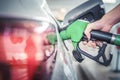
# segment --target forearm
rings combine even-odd
[[[112,26],[117,23],[120,22],[120,4],[117,6],[109,12],[104,15],[101,20],[103,20],[104,21],[106,25],[111,25]]]
[[[94,29],[95,30],[99,30],[109,32],[111,30],[112,26],[119,22],[120,22],[120,4],[117,6],[109,12],[107,13],[99,20],[89,24],[86,29],[85,32],[86,36],[90,39],[90,31]]]

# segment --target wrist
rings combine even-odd
[[[100,27],[102,31],[106,31],[109,32],[113,25],[113,22],[112,24],[108,21],[110,20],[104,19],[103,18],[99,20],[99,27]]]

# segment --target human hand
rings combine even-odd
[[[109,32],[112,26],[112,25],[107,24],[104,20],[100,19],[102,20],[99,20],[95,22],[88,24],[88,25],[85,31],[85,34],[87,37],[89,41],[91,37],[90,32],[92,30],[99,30]],[[84,42],[84,44],[87,44],[89,46],[96,47],[95,41],[93,42],[94,41],[90,41],[87,43]],[[98,42],[97,41],[97,43],[98,43]],[[100,42],[99,41],[99,43],[100,43]]]
[[[98,20],[98,21],[88,24],[87,28],[86,28],[85,32],[84,32],[88,39],[90,40],[91,34],[90,36],[90,31],[93,30],[99,30],[107,32],[109,32],[112,26],[113,25],[110,25],[105,22],[101,20]]]

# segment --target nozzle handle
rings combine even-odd
[[[111,44],[112,42],[112,38],[113,34],[108,32],[101,31],[97,30],[93,30],[90,32],[91,36],[91,40],[95,40],[93,39],[106,42]]]

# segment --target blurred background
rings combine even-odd
[[[79,71],[78,69],[77,72],[80,79],[81,80],[120,80],[120,57],[119,59],[120,55],[119,56],[120,52],[120,51],[118,47],[113,46],[109,45],[106,50],[108,51],[106,53],[112,52],[113,56],[112,63],[108,66],[104,66],[97,63],[92,60],[91,60],[87,58],[81,63],[75,62],[76,65],[80,67]],[[58,20],[62,22],[63,21],[64,21],[66,15],[68,15],[67,13],[71,11],[71,10],[84,3],[90,0],[47,0],[47,2],[53,14],[57,19]],[[103,0],[103,4],[99,6],[102,7],[105,11],[105,13],[109,12],[112,9],[119,4],[120,4],[120,0]],[[111,32],[116,33],[116,31],[120,28],[116,28],[116,26],[119,26],[119,24],[115,26],[115,28],[112,29]],[[95,50],[91,49],[89,49],[88,52],[92,52],[95,53]],[[80,10],[81,12],[81,9]],[[69,46],[69,43],[68,44]]]

